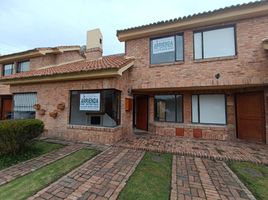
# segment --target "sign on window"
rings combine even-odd
[[[172,37],[168,37],[159,39],[156,39],[152,41],[153,43],[153,49],[152,47],[153,54],[158,54],[162,53],[175,51],[175,41],[173,35]]]
[[[100,111],[100,93],[91,93],[87,94],[80,94],[80,110],[83,111]]]

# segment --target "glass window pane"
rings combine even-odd
[[[198,123],[199,119],[198,121],[198,95],[192,95],[192,122],[197,123]]]
[[[194,58],[197,59],[202,59],[202,35],[199,31],[198,33],[194,33]]]
[[[116,90],[104,90],[100,91],[93,91],[95,92],[87,91],[71,91],[71,107],[70,124],[81,125],[90,125],[97,126],[112,127],[116,126],[120,124],[120,92]],[[92,103],[96,104],[96,101],[91,99],[94,97],[99,98],[97,101],[98,105],[97,104],[98,109],[93,108]],[[88,106],[82,102],[89,102]],[[83,99],[81,101],[81,95]]]
[[[24,119],[35,118],[35,110],[33,107],[35,103],[36,105],[37,99],[36,93],[26,93],[24,94],[14,94],[13,98],[14,104],[14,118],[17,119]]]
[[[175,60],[175,37],[173,36],[169,37],[167,37],[156,39],[151,40],[151,51],[150,49],[151,55],[151,64],[156,64],[163,63],[174,62]]]
[[[4,64],[3,75],[5,76],[12,75],[13,69],[13,64],[6,64],[5,66]]]
[[[183,49],[183,44],[184,46],[183,41],[183,36],[181,35],[176,35],[176,60],[178,61],[182,61],[183,59],[183,55],[184,57],[183,52],[184,54]]]
[[[176,95],[177,110],[176,112],[177,116],[177,122],[183,122],[183,100],[182,95]]]
[[[158,121],[175,122],[175,95],[156,95],[155,98],[155,105],[156,109],[155,116],[155,120]]]
[[[29,67],[30,63],[29,61],[22,61],[24,62],[20,62],[18,63],[18,67],[17,71],[18,73],[23,72],[29,71]]]
[[[199,96],[200,114],[200,123],[205,123],[222,124],[226,124],[226,114],[225,101],[225,97],[223,94],[217,95],[218,94],[214,94],[210,95],[201,95]]]
[[[227,27],[229,28],[224,28],[215,30],[207,31],[203,32],[203,36],[204,44],[203,42],[204,48],[204,58],[208,58],[226,56],[230,56],[235,55],[235,42],[234,27]]]

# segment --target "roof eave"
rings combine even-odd
[[[24,60],[36,57],[43,56],[47,54],[58,54],[63,53],[67,51],[80,51],[80,47],[63,48],[57,47],[56,48],[48,49],[36,49],[28,51],[29,52],[16,53],[8,55],[4,55],[0,57],[0,63],[4,63],[13,62],[19,60]]]
[[[16,60],[22,60],[36,57],[45,55],[44,52],[36,50],[34,51],[19,55],[12,55],[1,58],[0,59],[0,63],[4,63],[13,62]]]
[[[204,15],[190,17],[190,18],[177,21],[173,22],[162,23],[153,25],[150,25],[130,30],[120,31],[117,32],[117,36],[120,42],[138,38],[155,35],[162,34],[174,31],[178,31],[206,26],[222,23],[230,22],[238,20],[267,15],[268,11],[268,3],[259,5],[252,6],[248,6],[244,8],[239,8],[239,7],[235,9],[218,12],[213,13]]]
[[[54,82],[68,81],[81,80],[90,79],[109,78],[118,77],[122,76],[123,72],[129,69],[134,64],[134,60],[128,64],[120,68],[112,68],[99,70],[89,71],[79,72],[60,74],[43,76],[39,76],[31,77],[20,78],[6,79],[0,80],[0,84],[8,85],[29,84],[41,83]]]

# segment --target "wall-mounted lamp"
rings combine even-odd
[[[216,73],[218,74],[215,74],[215,78],[218,79],[220,78],[220,73]]]

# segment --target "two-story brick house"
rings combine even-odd
[[[222,140],[230,140],[243,139],[250,141],[267,143],[268,137],[268,39],[268,0],[235,6],[176,19],[118,31],[117,35],[119,40],[125,42],[125,55],[102,56],[102,37],[98,30],[88,32],[87,48],[81,60],[47,67],[42,67],[42,62],[38,66],[43,69],[37,69],[2,77],[0,82],[10,86],[10,91],[14,95],[13,102],[16,112],[22,94],[27,97],[22,100],[26,102],[27,98],[32,98],[31,106],[37,102],[38,106],[35,117],[44,121],[46,126],[45,136],[105,143],[113,143],[128,135],[132,134],[134,130],[143,130],[155,134],[174,136]],[[28,96],[33,93],[33,97]]]
[[[38,69],[42,67],[48,67],[76,60],[80,60],[83,58],[80,54],[80,46],[59,46],[61,47],[45,48],[37,48],[22,52],[6,55],[0,56],[0,67],[1,71],[0,76],[5,77],[10,75],[29,71]],[[9,85],[0,85],[0,119],[2,120],[11,118],[12,106],[12,96]]]

